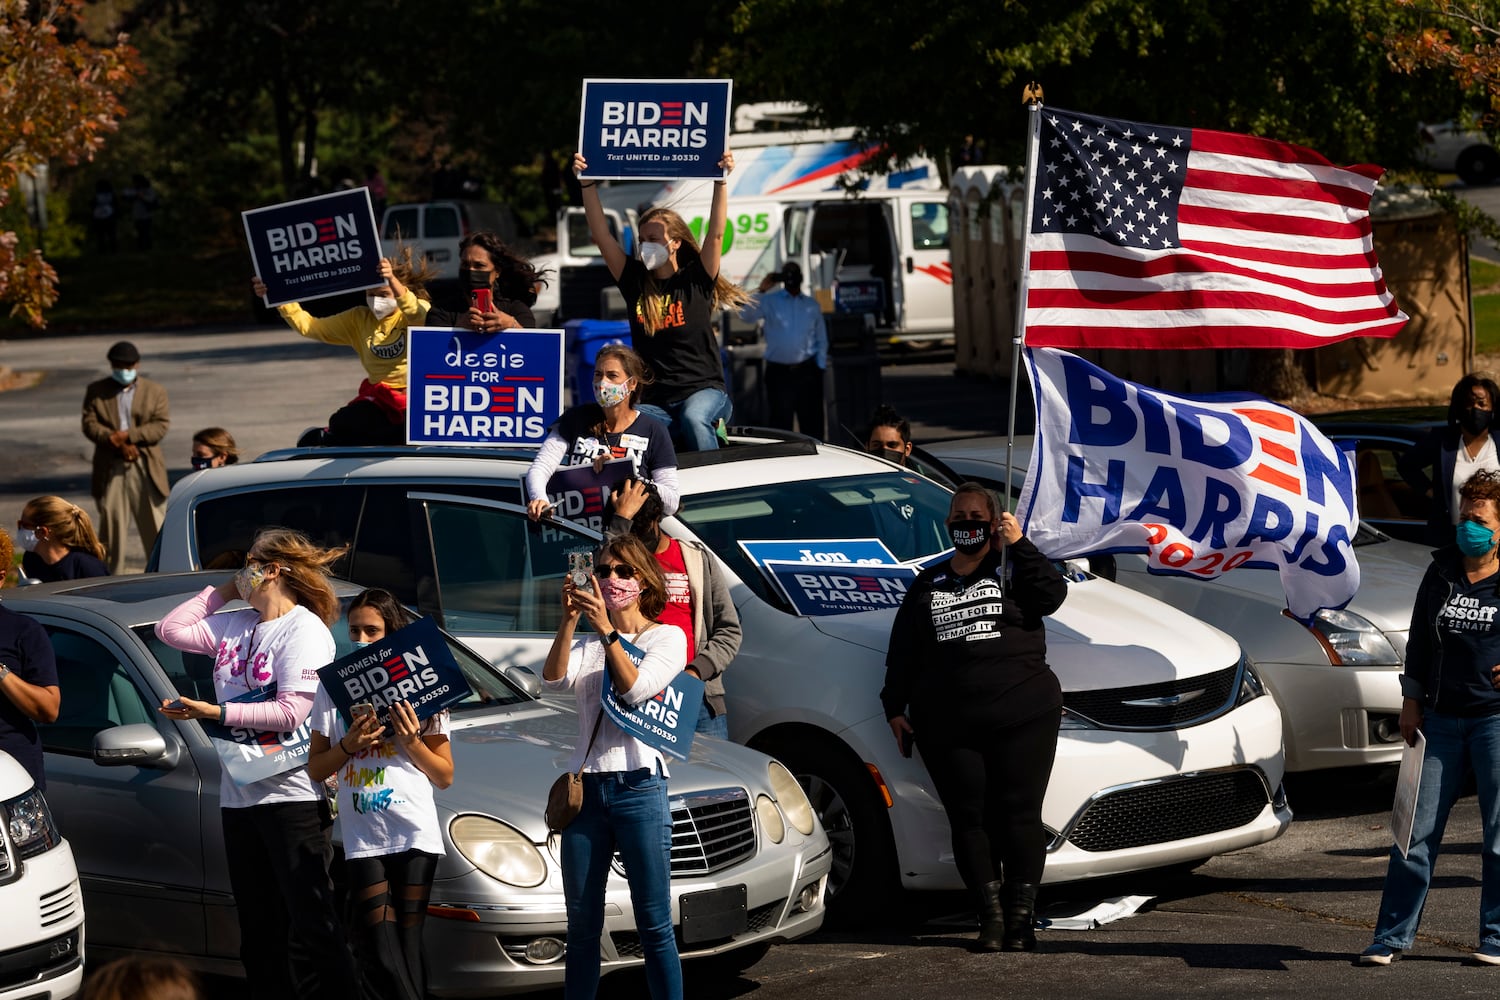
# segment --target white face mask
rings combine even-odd
[[[645,242],[640,245],[640,259],[647,269],[653,271],[667,263],[670,255],[667,246],[659,243]]]
[[[367,304],[378,320],[383,320],[396,312],[398,307],[396,299],[389,296],[376,296],[367,298]]]
[[[38,539],[34,529],[19,529],[15,532],[14,539],[16,544],[23,550],[29,552],[34,551]]]

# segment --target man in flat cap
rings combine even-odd
[[[111,574],[124,572],[126,543],[129,521],[134,520],[146,552],[150,554],[163,521],[169,482],[159,444],[169,427],[169,408],[166,390],[156,382],[137,376],[140,353],[128,340],[115,343],[107,353],[112,375],[89,384],[83,406],[82,431],[95,445],[91,486],[100,514],[99,528]]]

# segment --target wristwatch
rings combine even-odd
[[[612,630],[603,638],[603,643],[606,647],[620,640],[620,636],[618,630]]]

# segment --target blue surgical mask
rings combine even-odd
[[[1457,526],[1457,544],[1462,554],[1472,558],[1477,558],[1489,552],[1495,543],[1494,532],[1484,526],[1466,519]]]
[[[127,386],[131,385],[135,380],[137,376],[135,368],[125,369],[114,368],[111,372],[112,377],[122,385]]]
[[[353,647],[357,649],[364,648],[372,644],[370,642],[358,641],[351,640]]]

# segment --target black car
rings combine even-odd
[[[1350,411],[1310,416],[1311,421],[1335,443],[1354,442],[1360,521],[1396,538],[1421,544],[1426,541],[1430,496],[1420,493],[1403,479],[1398,469],[1399,460],[1434,429],[1447,426],[1446,407],[1403,407]]]

